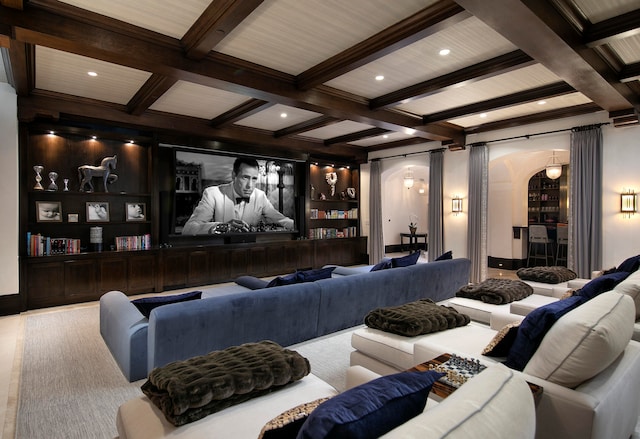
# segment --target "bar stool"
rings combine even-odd
[[[544,260],[544,266],[549,265],[548,263],[549,257],[551,260],[551,266],[554,262],[553,247],[553,240],[548,237],[547,228],[543,225],[532,225],[528,227],[529,235],[529,248],[527,260],[527,265],[529,268],[531,259],[540,259]],[[540,252],[540,245],[544,246],[544,253]]]
[[[568,226],[558,226],[556,240],[557,238],[556,257],[555,264],[560,266],[559,262],[564,262],[565,267],[567,263],[568,243]]]

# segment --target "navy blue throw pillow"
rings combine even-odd
[[[420,256],[420,251],[418,251],[406,256],[391,259],[392,268],[411,266],[416,264]]]
[[[625,260],[618,266],[616,271],[620,272],[624,272],[633,273],[640,268],[640,255],[636,255]]]
[[[423,412],[428,395],[434,382],[445,374],[433,371],[423,372],[403,372],[382,377],[348,390],[331,398],[317,407],[309,416],[298,433],[298,439],[333,438],[366,439],[379,437]]]
[[[588,300],[604,292],[610,291],[619,283],[628,277],[630,273],[622,271],[618,271],[616,272],[607,274],[594,278],[577,291],[576,295],[583,297]]]
[[[522,371],[539,346],[542,340],[548,331],[558,319],[570,311],[576,308],[588,299],[578,296],[571,296],[571,297],[545,305],[534,310],[526,316],[519,326],[515,339],[508,354],[504,364],[508,367],[517,370]]]
[[[392,268],[392,266],[391,259],[383,259],[378,263],[371,268],[370,272],[378,271],[386,269]]]
[[[164,305],[200,299],[202,294],[202,291],[195,291],[176,295],[166,296],[157,296],[137,299],[132,301],[132,304],[147,318],[149,318],[151,311],[155,308]]]
[[[331,278],[332,273],[336,267],[332,266],[318,269],[299,271],[296,273],[300,282],[312,282],[317,280]]]
[[[268,281],[249,275],[244,275],[246,276],[241,276],[235,279],[235,283],[239,285],[243,286],[252,290],[260,289],[264,288],[268,285]]]
[[[446,260],[452,259],[452,251],[447,251],[435,259],[435,261]]]
[[[275,287],[276,286],[289,285],[294,284],[299,282],[298,279],[297,273],[293,273],[288,275],[283,276],[279,276],[273,279],[267,284],[265,288]]]

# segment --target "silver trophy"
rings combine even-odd
[[[51,182],[46,190],[51,191],[57,191],[58,189],[58,185],[57,187],[56,181],[58,177],[58,173],[54,171],[50,171],[48,175]]]
[[[41,184],[42,179],[41,172],[43,171],[44,167],[41,165],[34,165],[33,168],[36,174],[35,181],[36,179],[36,185],[34,186],[34,190],[44,190],[43,186]]]
[[[63,180],[64,184],[64,188],[63,191],[69,191],[69,186],[68,188],[69,180],[70,179],[66,178],[64,179]]]

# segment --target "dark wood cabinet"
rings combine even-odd
[[[547,178],[544,169],[530,178],[528,185],[528,218],[529,224],[547,224],[566,223],[568,211],[567,205],[568,189],[568,176],[569,170],[567,165],[563,165],[561,176],[557,179]]]

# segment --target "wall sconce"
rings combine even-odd
[[[623,218],[629,218],[637,212],[637,194],[632,190],[630,189],[626,192],[621,194],[621,213],[623,214]]]
[[[554,180],[560,177],[562,173],[562,165],[558,163],[555,162],[556,158],[555,157],[555,151],[552,152],[551,162],[547,164],[546,169],[546,176],[549,178]]]
[[[463,209],[462,204],[463,201],[461,197],[457,196],[453,196],[455,197],[452,200],[452,211],[456,216],[460,213],[461,213]]]
[[[410,189],[413,187],[414,183],[413,173],[409,167],[404,177],[404,187],[408,189]]]

